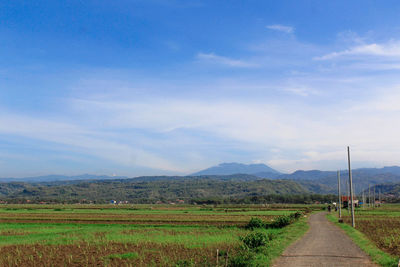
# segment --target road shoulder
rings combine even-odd
[[[343,223],[339,223],[337,217],[334,213],[327,215],[327,219],[332,223],[339,228],[348,236],[349,236],[356,245],[368,255],[369,255],[372,260],[373,261],[381,266],[390,267],[396,267],[400,259],[396,258],[381,250],[361,232],[353,228],[349,225]]]

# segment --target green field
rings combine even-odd
[[[303,205],[289,205],[267,206],[258,205],[220,206],[122,205],[118,206],[112,205],[5,205],[0,207],[0,266],[216,266],[218,261],[218,266],[234,265],[241,261],[254,262],[265,266],[275,257],[279,256],[287,245],[305,232],[308,226],[303,218],[286,227],[267,229],[263,228],[254,230],[244,227],[250,219],[256,217],[269,224],[281,216],[290,217],[289,214],[308,209]],[[255,233],[259,233],[268,238],[268,242],[258,249],[244,252],[242,238]]]

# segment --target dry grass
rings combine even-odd
[[[15,245],[0,247],[0,266],[17,266],[21,267],[42,266],[141,266],[175,266],[177,262],[182,262],[191,263],[195,266],[216,266],[216,249],[230,251],[231,256],[235,254],[235,248],[227,246],[196,248],[188,248],[182,245],[174,244],[159,244],[147,242],[145,243],[132,244],[110,243],[101,246],[87,243],[82,243],[70,245],[43,245],[39,244],[27,245]]]
[[[395,256],[400,255],[400,217],[394,217],[372,216],[368,216],[367,218],[359,217],[357,219],[357,230],[362,232],[381,249],[390,254]],[[344,221],[349,224],[351,224],[351,220],[350,217],[344,217]]]

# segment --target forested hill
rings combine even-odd
[[[282,174],[274,172],[265,179],[266,172],[261,172],[254,174],[211,175],[182,176],[150,176],[131,178],[122,177],[118,179],[108,176],[85,175],[79,176],[50,176],[22,178],[18,182],[0,183],[0,198],[5,199],[41,198],[56,199],[86,199],[103,201],[119,197],[129,200],[135,200],[146,198],[153,200],[158,199],[171,199],[178,198],[237,197],[258,196],[268,194],[299,194],[303,193],[326,194],[337,194],[337,173],[332,171],[314,171],[297,171],[291,174]],[[353,170],[353,181],[355,192],[359,193],[371,186],[390,183],[395,184],[400,183],[400,167],[395,166],[377,169],[371,168],[357,169]],[[270,167],[265,165],[221,164],[225,171],[249,171],[249,172],[266,170]],[[342,170],[342,192],[346,192],[347,188],[348,172]],[[11,178],[4,181],[16,181]],[[214,170],[210,167],[209,171]]]
[[[126,200],[132,203],[151,202],[181,199],[187,200],[192,199],[217,198],[244,198],[254,196],[299,194],[306,194],[310,192],[296,182],[291,181],[260,179],[252,179],[248,176],[227,176],[220,179],[209,177],[153,177],[126,179],[88,181],[75,181],[40,183],[4,183],[0,184],[0,199],[12,201],[29,199],[34,200],[79,201],[85,198],[87,201],[106,202],[114,199],[123,201]]]
[[[324,194],[334,194],[337,190],[337,171],[331,171],[309,170],[307,171],[299,170],[289,174],[284,174],[280,173],[266,165],[262,164],[253,164],[225,163],[204,170],[194,174],[195,175],[205,174],[212,175],[239,173],[244,173],[261,178],[287,180],[295,181],[300,184],[308,190],[315,193]],[[369,185],[373,185],[387,183],[400,183],[400,167],[396,166],[390,166],[392,167],[374,168],[366,168],[354,169],[352,172],[353,176],[354,190],[358,193],[366,189]],[[344,193],[347,189],[348,171],[341,171],[342,181],[342,189]]]
[[[302,172],[297,172],[291,175],[281,176],[280,179],[289,179],[297,182],[309,190],[318,193],[337,193],[337,172],[306,171]],[[359,169],[352,171],[353,183],[355,192],[359,193],[371,186],[379,184],[390,183],[400,183],[400,175],[396,173],[384,173],[388,170],[380,169]],[[348,175],[348,171],[341,171],[342,190],[344,193],[347,189]]]
[[[391,197],[396,198],[400,198],[400,183],[387,183],[383,184],[380,184],[376,185],[373,187],[371,187],[371,192],[375,191],[375,194],[378,195],[379,193],[379,192],[389,198]],[[368,189],[367,188],[364,192],[367,196],[368,194]]]

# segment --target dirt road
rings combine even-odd
[[[303,266],[372,266],[376,266],[362,250],[339,228],[330,222],[325,217],[326,213],[312,214],[309,220],[310,228],[308,232],[299,240],[287,248],[281,257],[275,262],[274,267]]]

